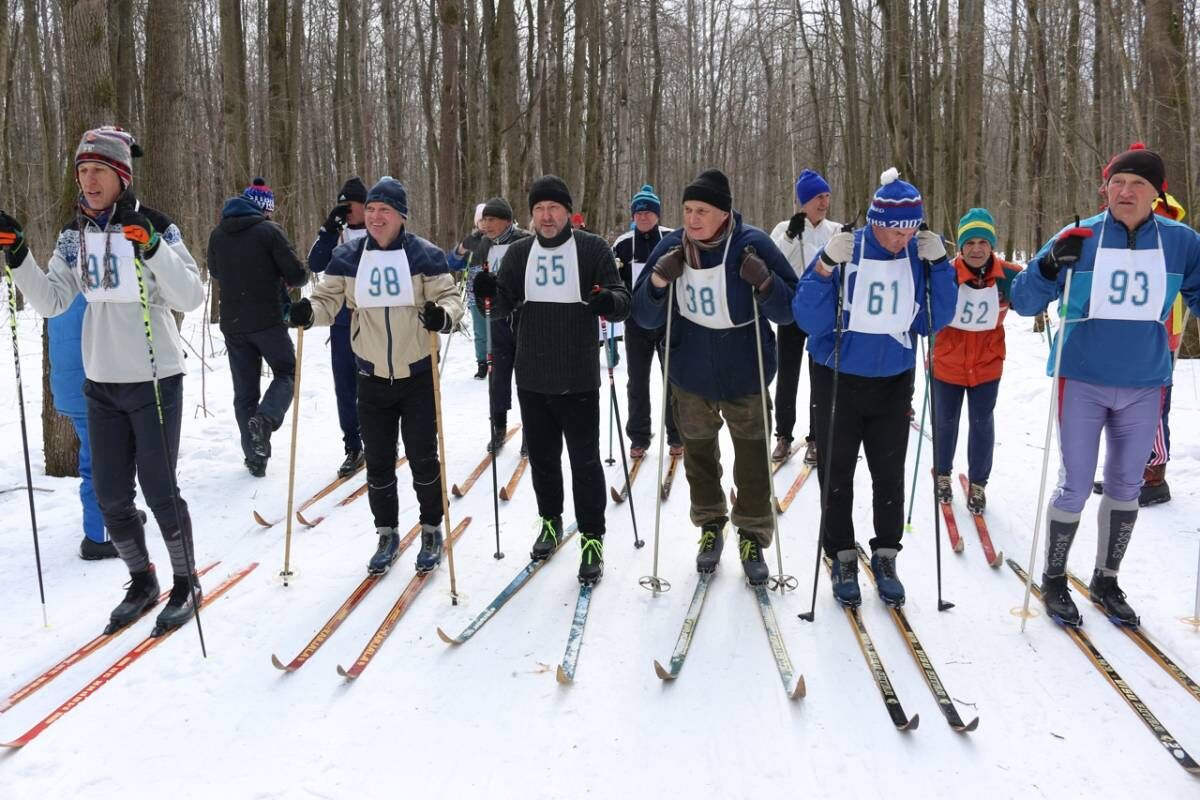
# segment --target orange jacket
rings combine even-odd
[[[1010,304],[1009,298],[1011,282],[1022,266],[995,257],[982,280],[976,280],[976,275],[959,254],[953,262],[958,285],[969,283],[975,288],[984,288],[995,284],[998,288],[1001,308],[996,327],[990,330],[973,332],[947,326],[936,333],[933,368],[935,378],[946,383],[970,387],[997,380],[1001,377],[1006,350],[1003,322]]]

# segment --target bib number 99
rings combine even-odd
[[[96,289],[101,287],[103,275],[103,270],[100,264],[101,258],[94,254],[88,253],[88,269],[89,289]],[[119,288],[119,280],[118,261],[116,255],[110,253],[107,258],[108,267],[111,274],[112,284],[111,288]]]

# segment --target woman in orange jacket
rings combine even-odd
[[[986,504],[985,487],[991,472],[994,443],[994,411],[1005,355],[1005,336],[1003,321],[1009,307],[1009,292],[1012,280],[1023,267],[997,257],[994,252],[996,237],[993,218],[986,209],[972,208],[959,220],[957,242],[959,253],[953,262],[958,286],[958,300],[954,319],[937,335],[933,353],[933,390],[936,412],[935,489],[939,502],[948,503],[952,500],[951,473],[964,394],[967,399],[969,423],[968,441],[969,487],[967,506],[974,513],[982,513]]]

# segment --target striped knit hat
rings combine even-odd
[[[83,163],[98,163],[113,169],[117,174],[124,189],[131,184],[133,175],[132,159],[142,155],[142,150],[131,134],[118,127],[112,126],[104,126],[85,131],[76,150],[74,162],[76,169]]]
[[[633,197],[630,204],[630,211],[631,215],[635,214],[641,211],[649,211],[661,217],[661,200],[655,192],[651,184],[645,184],[641,188]]]
[[[987,240],[994,249],[997,243],[994,220],[991,214],[985,208],[972,208],[959,220],[957,236],[957,247],[960,251],[968,239],[981,238]]]
[[[923,202],[920,194],[916,187],[900,179],[898,170],[893,167],[883,171],[880,179],[881,185],[877,190],[867,213],[867,219],[870,225],[893,228],[917,228],[923,220]]]
[[[265,214],[272,214],[275,209],[275,200],[273,192],[263,177],[255,177],[250,185],[243,191],[243,197],[255,205]]]

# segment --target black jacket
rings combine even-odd
[[[233,197],[225,203],[220,222],[210,235],[207,253],[208,270],[220,283],[220,328],[225,333],[248,333],[263,330],[283,324],[284,288],[304,286],[310,273],[299,259],[281,227],[265,218],[258,208],[242,197]]]

